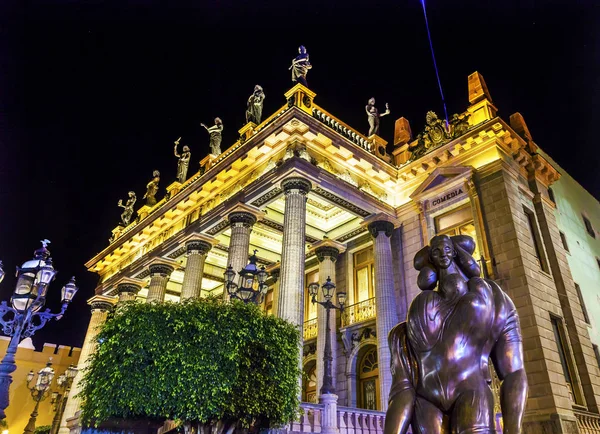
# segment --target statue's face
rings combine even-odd
[[[454,255],[454,248],[452,243],[450,239],[444,237],[435,242],[431,247],[431,258],[434,265],[439,269],[446,269],[452,264]]]
[[[373,98],[369,99],[368,103],[369,105],[373,105],[375,104],[375,100],[376,99]]]

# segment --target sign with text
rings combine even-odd
[[[431,207],[436,207],[441,205],[464,194],[464,187],[460,186],[448,192],[446,192],[442,195],[438,196],[431,200]]]

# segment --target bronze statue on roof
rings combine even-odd
[[[181,137],[175,141],[174,154],[178,159],[177,174],[177,179],[179,183],[184,183],[187,178],[187,173],[189,166],[189,162],[191,158],[191,153],[189,147],[186,145],[183,146],[182,154],[178,154],[177,149],[181,139]]]
[[[217,156],[221,154],[221,147],[220,147],[222,139],[223,124],[220,118],[216,117],[214,120],[214,126],[208,127],[203,123],[199,124],[206,129],[210,136],[210,140],[211,154]]]
[[[379,134],[380,118],[389,114],[390,114],[389,105],[388,103],[385,104],[386,108],[385,112],[380,114],[378,110],[375,106],[375,98],[370,98],[367,105],[365,107],[366,112],[368,116],[368,121],[370,128],[367,136],[369,137],[375,134],[377,135]]]
[[[261,123],[263,107],[265,96],[263,89],[260,85],[256,85],[252,94],[249,98],[247,103],[246,116],[246,123],[252,122],[257,125]]]

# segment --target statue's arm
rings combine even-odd
[[[511,300],[505,295],[506,310],[507,314],[505,325],[492,354],[492,359],[497,373],[502,383],[500,391],[500,398],[504,424],[504,434],[521,433],[522,420],[525,407],[528,389],[527,377],[524,369],[522,339],[518,315]]]
[[[378,116],[381,117],[382,117],[390,114],[391,112],[389,108],[389,106],[386,102],[386,111]]]
[[[384,434],[405,434],[409,428],[414,410],[414,406],[416,394],[412,381],[412,370],[408,347],[408,343],[406,337],[406,323],[402,323],[391,329],[388,339],[391,353],[392,383],[386,415],[384,430]]]

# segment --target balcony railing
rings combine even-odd
[[[337,425],[340,434],[383,434],[385,418],[385,412],[374,411],[355,408],[342,407],[338,407],[337,412]],[[306,433],[321,433],[325,407],[321,404],[315,404],[302,402],[301,405],[301,414],[299,420],[292,423],[286,429],[279,431],[287,434]]]
[[[372,319],[376,317],[376,311],[375,298],[371,298],[349,306],[345,308],[341,318],[341,326],[346,327],[350,325]]]
[[[315,318],[304,322],[303,339],[306,341],[317,337],[318,332],[318,328],[317,319]]]
[[[579,410],[574,410],[575,415],[577,419],[577,423],[579,430],[580,434],[600,434],[600,416],[597,414]]]

